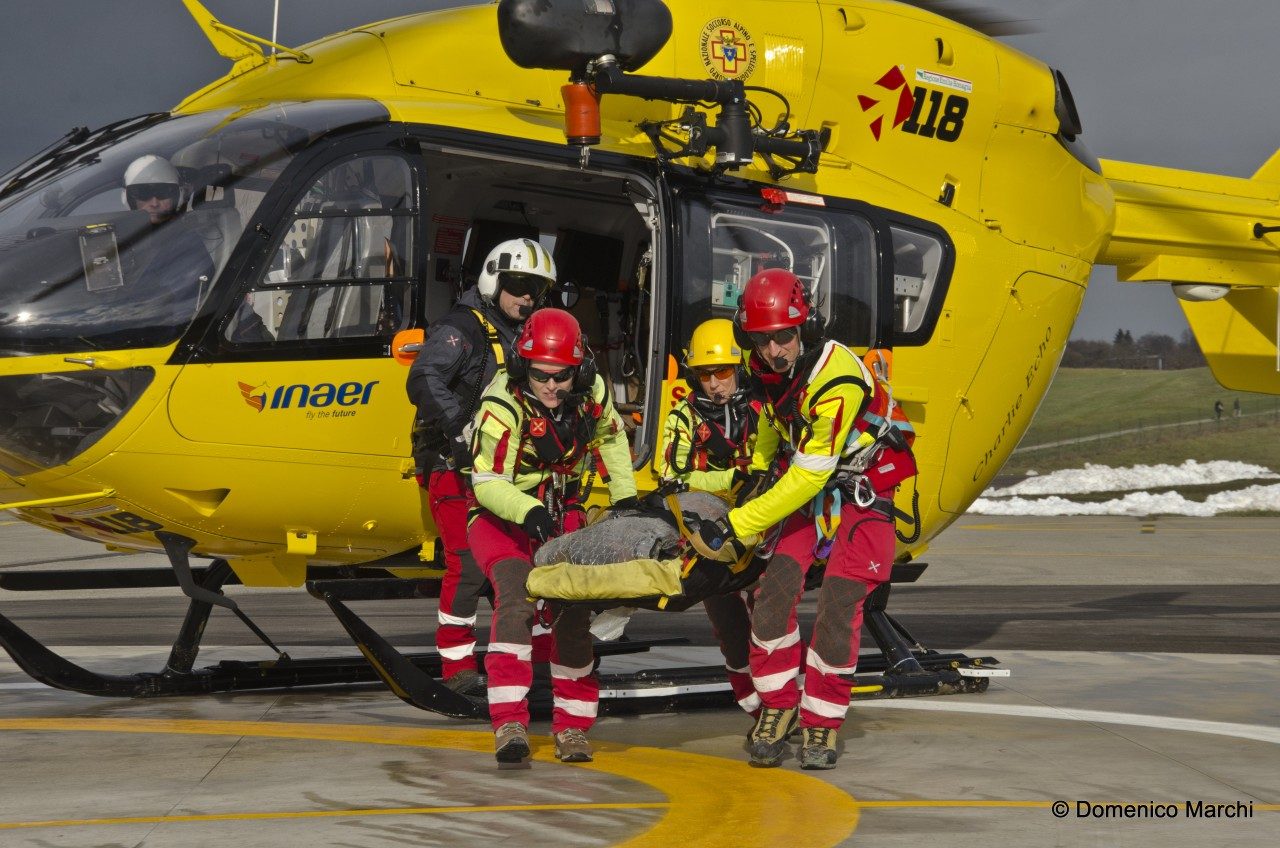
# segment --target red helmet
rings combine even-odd
[[[747,282],[740,297],[736,323],[743,332],[766,332],[803,325],[810,313],[803,282],[793,272],[775,267],[757,273]]]
[[[579,366],[585,357],[585,345],[580,326],[576,318],[567,311],[556,308],[546,308],[534,312],[527,320],[515,346],[518,356],[527,360],[546,362],[563,366]]]

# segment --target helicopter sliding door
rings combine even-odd
[[[656,387],[649,376],[661,358],[653,349],[653,338],[661,338],[661,306],[655,302],[652,275],[657,240],[651,219],[656,209],[656,189],[642,177],[604,166],[587,168],[515,157],[508,151],[483,152],[472,146],[430,146],[424,141],[424,169],[427,181],[425,315],[428,321],[439,319],[465,291],[472,289],[487,253],[506,238],[536,239],[554,255],[558,284],[548,304],[566,308],[577,318],[628,430],[634,455],[640,462],[648,455],[654,430],[643,411]]]

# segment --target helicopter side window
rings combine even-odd
[[[226,329],[225,338],[233,344],[380,337],[389,337],[408,322],[416,213],[413,174],[405,158],[382,154],[357,156],[330,168],[311,184],[296,205],[271,265],[258,286],[249,294]]]
[[[876,273],[874,229],[861,216],[843,211],[787,208],[765,210],[752,206],[725,203],[694,196],[688,204],[682,236],[685,273],[681,291],[685,306],[677,317],[679,338],[685,341],[699,323],[713,317],[733,318],[744,286],[753,275],[769,268],[783,268],[793,272],[807,285],[811,300],[822,310],[831,337],[853,345],[869,345],[873,329]]]
[[[933,299],[940,289],[938,282],[945,254],[942,242],[936,236],[897,225],[890,225],[893,249],[894,328],[897,333],[913,333],[921,329]]]

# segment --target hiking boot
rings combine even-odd
[[[802,736],[799,758],[802,769],[831,769],[835,767],[838,756],[836,748],[837,736],[835,729],[806,727],[801,730]]]
[[[500,768],[527,768],[531,752],[527,730],[520,722],[508,722],[499,727],[495,732],[495,756]]]
[[[454,692],[469,697],[477,698],[485,696],[487,689],[487,679],[475,669],[463,669],[443,681],[443,685]]]
[[[791,741],[798,741],[800,733],[798,710],[793,710],[788,724],[783,728],[785,738]],[[755,730],[755,724],[746,733],[746,740],[749,745],[752,741]],[[754,720],[758,721],[761,709],[757,709],[751,714]]]
[[[564,763],[593,762],[593,752],[584,730],[573,728],[568,728],[554,735],[556,746],[555,757]]]
[[[751,764],[756,766],[771,767],[778,765],[786,751],[786,737],[796,720],[797,708],[782,709],[765,707],[761,711],[755,727],[751,732],[748,749]]]

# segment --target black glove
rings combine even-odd
[[[473,462],[473,458],[470,445],[464,437],[460,435],[451,439],[449,443],[449,450],[454,470],[460,473],[465,473],[471,469]]]
[[[641,506],[637,496],[629,496],[612,502],[609,508],[609,512],[618,512],[632,510],[639,510]]]
[[[731,527],[725,519],[718,519],[713,521],[701,521],[698,533],[701,543],[710,551],[717,552],[734,538],[734,533]]]
[[[555,530],[554,523],[548,510],[543,506],[539,505],[532,508],[526,515],[521,526],[530,539],[540,543],[544,543],[554,536]]]
[[[736,563],[745,555],[747,545],[738,539],[727,519],[722,518],[712,521],[704,520],[699,524],[697,532],[688,541],[697,554],[711,560],[726,563]]]

